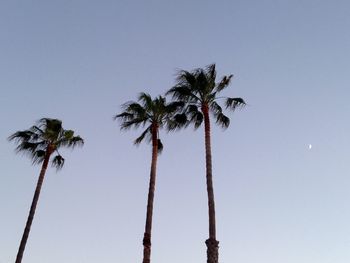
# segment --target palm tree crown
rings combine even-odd
[[[37,125],[32,126],[29,130],[19,131],[13,134],[7,138],[11,141],[14,140],[19,145],[15,148],[17,152],[27,154],[32,160],[34,164],[39,164],[44,161],[46,152],[51,154],[56,152],[56,156],[51,161],[52,165],[58,169],[62,168],[64,164],[64,159],[58,151],[59,147],[74,147],[83,145],[84,141],[80,136],[74,136],[74,130],[64,130],[62,126],[62,121],[57,119],[43,118],[38,121]]]
[[[114,119],[119,119],[121,122],[121,129],[126,130],[132,128],[146,127],[138,138],[135,139],[134,144],[139,144],[146,138],[148,142],[152,142],[152,129],[156,129],[157,131],[165,126],[169,130],[174,130],[179,128],[186,123],[184,114],[179,114],[178,112],[184,104],[183,102],[175,102],[167,103],[165,98],[161,96],[152,99],[150,95],[146,93],[139,93],[138,102],[132,101],[128,102],[123,105],[124,112],[115,116]],[[158,145],[158,150],[161,151],[163,146],[157,133]]]
[[[225,99],[225,108],[234,111],[237,107],[241,107],[245,105],[245,101],[241,98],[223,97],[218,96],[219,93],[229,86],[231,79],[234,75],[225,76],[218,82],[216,82],[216,68],[214,63],[204,69],[200,68],[196,69],[191,72],[183,70],[178,73],[177,80],[177,84],[167,92],[167,95],[171,95],[173,99],[187,103],[186,112],[189,118],[189,123],[193,123],[195,128],[200,127],[204,119],[203,110],[207,110],[213,114],[217,124],[224,128],[228,127],[230,123],[230,119],[224,114],[222,108],[216,100]]]

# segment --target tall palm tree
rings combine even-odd
[[[74,136],[74,130],[63,130],[62,123],[60,120],[47,118],[43,118],[38,121],[37,125],[32,126],[29,130],[18,131],[11,135],[8,139],[17,143],[16,151],[19,153],[21,152],[27,154],[32,160],[32,164],[42,164],[40,173],[31,206],[29,214],[21,241],[15,262],[20,263],[22,259],[34,216],[44,178],[49,161],[52,154],[55,154],[51,162],[54,167],[61,169],[64,164],[64,159],[58,151],[59,148],[64,147],[72,147],[80,145],[83,145],[84,141],[80,136]]]
[[[206,240],[207,250],[207,263],[218,263],[218,253],[219,243],[216,239],[215,206],[212,176],[211,132],[209,112],[213,115],[217,124],[226,129],[230,123],[230,119],[223,113],[223,109],[218,102],[219,99],[224,99],[226,109],[234,110],[245,105],[245,101],[241,98],[219,97],[218,94],[229,86],[231,79],[233,75],[225,76],[218,82],[216,82],[216,74],[215,63],[204,69],[197,69],[190,72],[183,70],[179,72],[177,76],[176,85],[167,92],[167,95],[171,95],[173,99],[186,103],[185,109],[189,122],[194,124],[195,129],[199,128],[204,120],[205,144],[206,170],[206,179],[208,199],[209,221],[209,239]]]
[[[149,187],[147,203],[147,208],[145,230],[143,240],[143,263],[150,263],[151,249],[151,235],[152,225],[153,205],[155,189],[156,177],[157,156],[163,148],[162,142],[159,137],[159,130],[164,127],[171,130],[178,128],[185,123],[184,115],[177,114],[178,109],[182,109],[183,103],[179,102],[167,103],[165,98],[161,96],[152,99],[150,95],[145,93],[141,93],[138,98],[138,102],[131,101],[123,105],[124,112],[115,116],[115,119],[119,119],[121,122],[121,129],[126,130],[132,128],[146,127],[138,138],[134,142],[136,145],[141,143],[145,138],[152,143],[152,159],[151,163]]]

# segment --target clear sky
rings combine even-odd
[[[234,97],[243,97],[249,105],[231,115],[231,127],[225,131],[213,127],[212,139],[214,186],[217,209],[217,236],[220,243],[220,263],[350,263],[350,166],[349,162],[350,66],[350,3],[345,0],[331,0],[171,1],[88,1],[84,0],[34,1],[1,0],[0,5],[0,173],[0,263],[14,262],[34,191],[40,167],[31,165],[30,160],[14,153],[15,144],[7,142],[7,137],[15,131],[29,128],[37,120],[43,117],[60,118],[66,129],[73,129],[85,139],[85,147],[71,151],[63,151],[66,163],[62,171],[48,170],[24,256],[24,263],[52,263],[141,262],[151,152],[150,145],[133,146],[132,141],[139,133],[135,131],[121,132],[111,117],[119,112],[121,103],[134,99],[141,90],[154,95],[162,94],[174,84],[174,75],[179,68],[189,70],[216,62],[219,76],[234,73],[232,84],[225,94]],[[159,160],[154,215],[152,263],[205,262],[206,258],[204,241],[208,236],[207,202],[205,183],[203,130],[188,130],[173,134],[161,133],[165,149]]]

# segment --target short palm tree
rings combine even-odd
[[[83,143],[83,139],[78,136],[74,136],[74,131],[70,130],[63,130],[62,123],[60,120],[47,118],[43,118],[38,121],[37,125],[32,126],[30,129],[22,131],[18,131],[7,138],[11,141],[14,141],[18,144],[16,150],[19,153],[26,153],[32,160],[33,164],[42,164],[42,165],[35,192],[32,202],[29,214],[21,241],[15,263],[21,263],[26,244],[30,231],[35,212],[46,171],[51,155],[55,154],[51,161],[52,165],[58,169],[62,168],[64,163],[64,159],[58,151],[59,148],[64,147],[72,147],[84,144]]]
[[[167,95],[171,95],[174,100],[180,101],[186,103],[185,109],[189,123],[193,123],[196,130],[204,121],[205,141],[206,173],[206,179],[208,199],[209,221],[209,239],[206,240],[207,250],[207,263],[218,263],[218,247],[219,242],[216,239],[215,207],[212,174],[211,134],[209,112],[213,115],[217,124],[224,128],[228,127],[230,123],[230,119],[224,114],[222,108],[217,101],[224,98],[226,109],[234,110],[238,107],[245,105],[244,99],[240,98],[219,97],[218,94],[223,90],[229,86],[232,75],[225,76],[218,82],[216,82],[216,72],[215,63],[204,69],[197,69],[191,72],[183,70],[178,73],[176,85],[167,92]]]
[[[145,93],[141,93],[138,98],[138,102],[131,101],[123,105],[124,112],[115,116],[115,119],[119,119],[121,122],[121,129],[126,130],[132,128],[146,127],[138,138],[133,142],[137,144],[141,143],[145,138],[152,143],[152,157],[150,173],[149,189],[148,193],[147,206],[145,230],[143,240],[143,263],[150,263],[151,247],[151,237],[152,223],[153,207],[156,178],[157,157],[163,147],[162,143],[159,137],[159,130],[164,127],[171,130],[178,128],[185,123],[184,120],[183,115],[176,113],[183,105],[183,103],[174,102],[172,103],[166,103],[166,99],[161,96],[152,99],[150,95]]]

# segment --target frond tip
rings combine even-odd
[[[62,169],[62,168],[64,164],[65,159],[60,155],[59,154],[55,156],[52,160],[52,166],[56,168],[58,170]]]
[[[68,146],[73,148],[77,146],[83,146],[84,144],[84,140],[79,136],[76,136],[72,137],[69,141],[69,142]]]
[[[199,111],[197,106],[192,104],[192,105],[190,104],[187,108],[186,112],[188,116],[189,120],[188,123],[192,123],[194,124],[194,128],[197,129],[200,127],[204,119],[203,113]]]
[[[32,159],[32,163],[35,164],[39,164],[43,162],[45,157],[45,151],[43,150],[38,150],[33,154]]]
[[[220,125],[224,129],[228,128],[230,124],[230,120],[227,116],[222,113],[219,113],[216,117],[216,123]]]
[[[151,126],[150,126],[145,130],[143,131],[141,135],[137,138],[135,139],[134,144],[137,145],[141,143],[144,139],[146,137],[148,137],[148,140],[152,139],[151,138]]]
[[[219,83],[218,83],[216,88],[217,92],[219,92],[226,88],[228,86],[229,86],[230,83],[233,76],[232,74],[228,76],[224,76]]]
[[[173,131],[181,128],[187,125],[188,122],[187,117],[185,113],[178,113],[180,114],[176,114],[173,118],[169,118],[167,124],[167,130],[169,131]]]
[[[246,105],[245,101],[241,98],[227,98],[226,101],[225,106],[226,104],[226,108],[228,108],[232,110],[234,110],[239,107],[241,108],[245,106]]]

